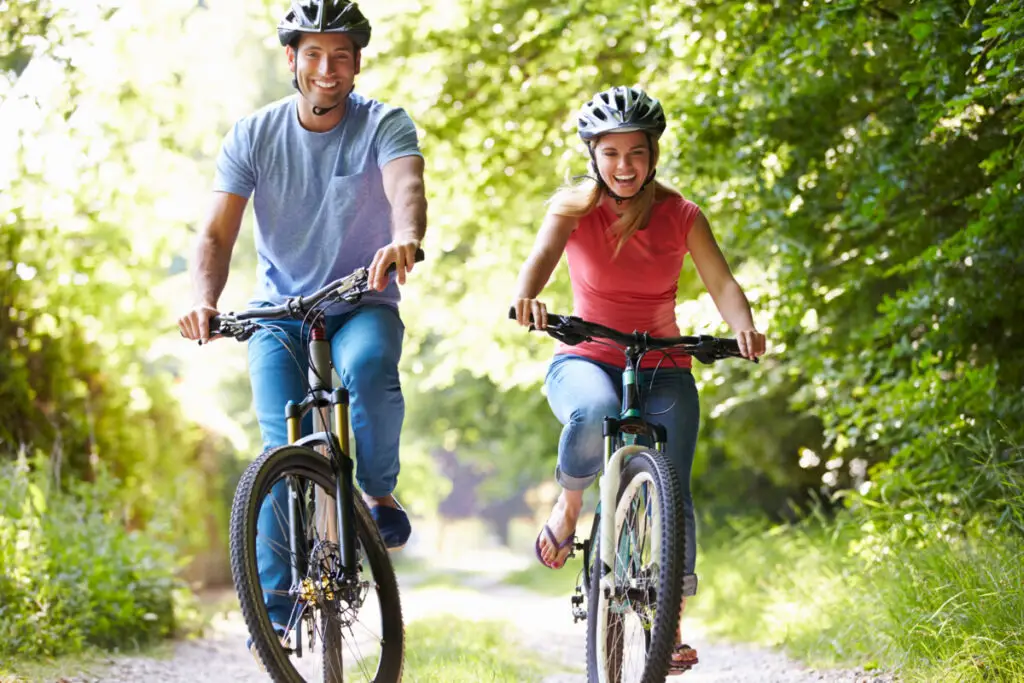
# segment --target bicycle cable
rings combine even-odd
[[[298,358],[294,350],[287,340],[289,333],[284,328],[272,323],[264,323],[254,319],[251,324],[258,329],[267,331],[276,342],[288,353],[296,367],[303,376],[303,381],[306,391],[311,394],[314,390],[307,374],[300,372],[306,369]],[[321,419],[325,424],[329,424],[329,417],[323,407],[319,407]],[[333,442],[328,439],[328,446],[333,456],[340,458],[341,454],[335,451]],[[310,338],[312,334],[312,327],[309,332]],[[301,327],[299,340],[301,341]],[[285,336],[283,340],[279,334]],[[314,372],[318,378],[323,379]],[[322,311],[317,312],[322,315]]]
[[[312,343],[314,326],[319,322],[323,323],[326,337],[326,315],[325,308],[322,302],[309,310],[304,317],[300,326],[300,340],[302,337],[304,328],[309,322],[309,330],[307,334],[307,346]],[[330,418],[325,406],[314,405],[314,409],[319,412],[321,422],[326,426],[330,424]],[[343,454],[336,450],[333,440],[328,439],[327,443],[333,460],[340,460]],[[309,361],[308,368],[324,387],[329,383],[321,376],[313,364]],[[308,391],[312,394],[313,388],[307,374],[306,382]],[[309,319],[312,314],[312,320]]]
[[[679,370],[684,369],[679,367],[674,356],[671,352],[672,348],[659,350],[662,355],[654,369],[652,371],[650,383],[649,392],[653,392],[654,382],[658,372],[666,358],[670,360],[675,369]],[[662,415],[666,414],[675,407],[678,402],[677,398],[665,410],[651,413],[649,414],[653,416]]]

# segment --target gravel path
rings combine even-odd
[[[573,624],[567,597],[547,597],[525,589],[501,585],[497,577],[475,576],[460,588],[417,586],[417,576],[405,576],[403,582],[403,606],[407,623],[447,612],[461,618],[505,621],[513,627],[520,643],[532,653],[531,657],[550,662],[552,673],[538,683],[584,683],[585,628],[583,623]],[[160,681],[168,683],[221,683],[230,681],[261,682],[268,680],[257,671],[252,659],[241,645],[247,634],[239,612],[232,611],[215,619],[204,639],[174,643],[163,657],[113,657],[104,668],[57,680],[61,683],[135,683],[141,681]],[[703,634],[698,624],[692,622],[688,641],[700,652],[701,664],[679,680],[688,683],[813,682],[888,683],[890,678],[858,671],[820,671],[806,668],[775,652],[756,648],[712,641]],[[408,674],[405,679],[411,683],[434,683],[414,680]]]

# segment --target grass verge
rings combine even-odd
[[[1024,541],[1015,535],[991,534],[970,538],[940,538],[926,545],[887,543],[884,537],[839,521],[823,525],[812,521],[799,526],[771,527],[757,523],[734,523],[728,531],[718,531],[705,538],[699,561],[700,595],[693,603],[693,611],[713,632],[736,639],[783,647],[796,657],[817,665],[856,665],[897,670],[905,681],[1024,681]]]
[[[510,639],[508,626],[499,622],[481,621],[464,621],[446,617],[414,622],[407,629],[405,680],[429,683],[477,683],[484,681],[496,683],[521,683],[541,680],[550,670],[550,663],[536,658],[532,658]]]

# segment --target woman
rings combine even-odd
[[[553,198],[533,248],[520,273],[514,303],[518,323],[527,327],[532,317],[539,329],[546,327],[546,307],[538,298],[565,251],[574,295],[574,315],[616,329],[646,331],[656,337],[681,335],[675,319],[676,291],[684,256],[689,253],[703,282],[736,338],[743,356],[752,359],[765,352],[765,336],[756,330],[745,294],[735,280],[699,207],[654,178],[659,155],[658,141],[667,124],[660,102],[636,88],[616,87],[595,95],[578,114],[578,131],[589,150],[594,178],[560,190]],[[552,410],[564,426],[559,443],[556,479],[563,489],[535,544],[539,561],[553,569],[562,568],[569,554],[585,490],[597,477],[603,465],[602,418],[619,413],[624,356],[617,348],[591,341],[576,346],[558,345],[545,381]],[[681,484],[686,533],[696,538],[690,479],[699,421],[699,402],[688,355],[677,354],[670,360],[651,353],[641,364],[639,381],[646,391],[645,417],[663,423],[669,432],[668,453]],[[696,591],[696,545],[687,543],[682,607]],[[678,633],[670,673],[682,673],[697,663],[696,651],[682,643]]]

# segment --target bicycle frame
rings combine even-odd
[[[614,577],[610,576],[615,557],[616,545],[614,537],[616,502],[621,480],[621,471],[631,454],[641,449],[635,443],[637,435],[645,435],[650,437],[657,452],[664,453],[667,434],[663,425],[647,422],[641,418],[640,405],[637,381],[637,357],[640,352],[634,347],[626,347],[626,366],[623,373],[623,403],[619,418],[607,417],[602,424],[605,444],[605,466],[598,482],[601,514],[599,521],[601,576],[600,589],[614,591]],[[653,533],[651,550],[655,557],[660,556],[661,533]],[[616,444],[621,436],[626,443],[616,449]]]

